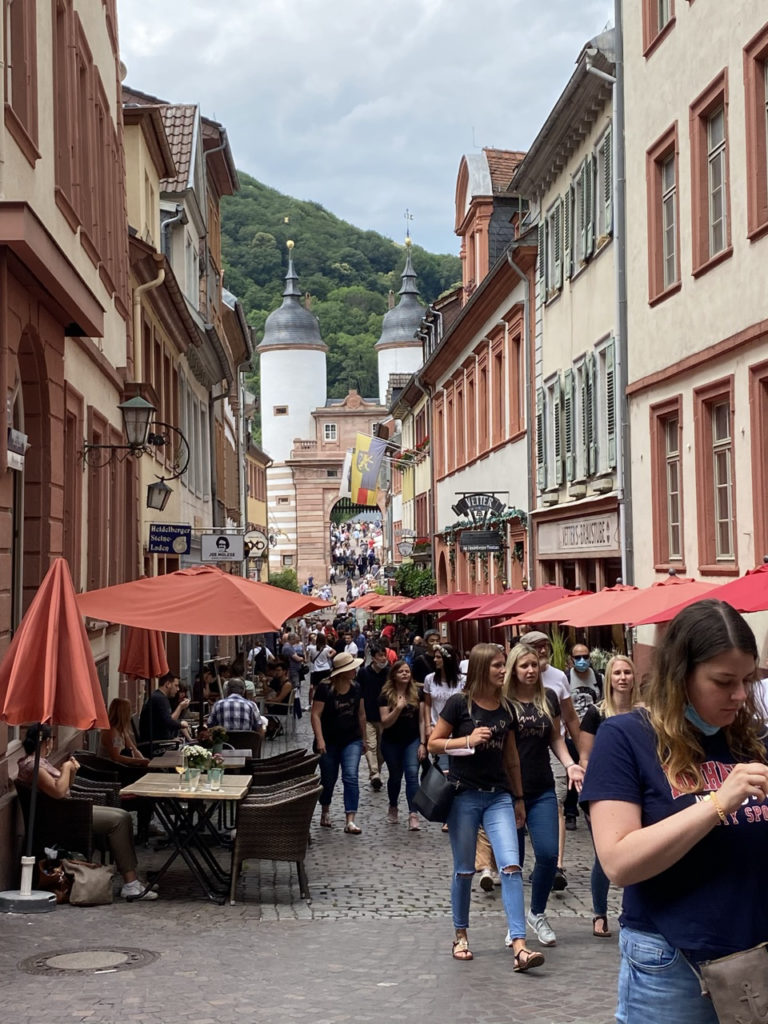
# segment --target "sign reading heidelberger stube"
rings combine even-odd
[[[456,514],[469,516],[476,529],[463,531],[459,538],[459,546],[461,550],[469,553],[500,552],[502,545],[502,538],[497,530],[484,529],[491,515],[500,516],[506,507],[493,493],[477,492],[464,494],[452,508]]]

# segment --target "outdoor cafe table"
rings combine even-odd
[[[154,756],[149,763],[149,768],[153,770],[174,769],[182,766],[183,748],[176,750],[165,750],[162,755]],[[247,748],[239,749],[225,749],[220,752],[224,762],[223,766],[226,770],[244,767],[246,758],[252,758],[252,750]]]
[[[175,860],[181,856],[209,899],[217,904],[225,904],[231,878],[228,870],[224,871],[209,848],[204,833],[209,832],[211,815],[217,807],[229,806],[233,807],[244,799],[253,778],[249,775],[223,775],[220,790],[214,791],[200,787],[193,792],[180,790],[180,776],[161,772],[150,772],[121,790],[119,795],[153,799],[156,814],[167,835],[173,849],[153,879],[153,883],[158,883]]]

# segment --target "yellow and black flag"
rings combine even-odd
[[[387,445],[386,440],[358,433],[353,454],[351,472],[351,499],[354,504],[371,505],[376,503],[377,482],[382,461]]]

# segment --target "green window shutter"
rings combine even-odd
[[[595,396],[595,358],[594,353],[588,353],[585,360],[586,393],[585,398],[585,441],[587,452],[587,473],[591,476],[597,472],[597,442],[595,425],[596,421]]]
[[[590,155],[585,162],[585,183],[584,188],[585,200],[585,258],[589,257],[594,253],[595,235],[595,180],[596,176],[594,158]]]
[[[586,203],[587,181],[587,164],[585,160],[577,175],[578,193],[578,201],[576,213],[580,248],[579,252],[580,262],[585,258],[587,239],[586,229],[587,219],[587,207]]]
[[[607,446],[608,464],[610,468],[615,468],[617,463],[617,440],[615,370],[615,341],[611,341],[605,351],[605,366],[606,370],[605,391],[607,436],[606,440]]]
[[[545,274],[546,257],[545,246],[546,228],[545,221],[542,220],[538,226],[538,277],[539,281],[542,286],[542,302],[545,297],[543,290]]]
[[[612,128],[606,132],[602,143],[604,174],[602,199],[605,209],[605,226],[606,234],[613,234],[613,163],[612,140]]]
[[[572,272],[572,242],[573,220],[573,189],[569,187],[566,191],[563,203],[563,255],[564,277],[570,279]]]
[[[567,370],[564,375],[563,402],[564,438],[565,462],[565,474],[567,482],[573,481],[575,470],[574,435],[574,375],[572,370]]]
[[[554,383],[553,394],[552,422],[554,434],[554,455],[555,459],[554,474],[555,481],[558,485],[563,483],[564,477],[563,423],[562,392],[559,374]]]
[[[558,199],[554,212],[554,240],[555,248],[554,263],[555,287],[561,290],[563,282],[563,204],[562,199]]]
[[[545,427],[545,418],[544,413],[545,405],[543,389],[538,388],[536,394],[536,445],[537,467],[537,483],[539,491],[543,491],[546,486]]]

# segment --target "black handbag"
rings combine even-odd
[[[413,798],[412,805],[427,820],[433,822],[446,822],[456,793],[456,786],[450,782],[441,770],[431,764],[422,777],[421,785]]]

